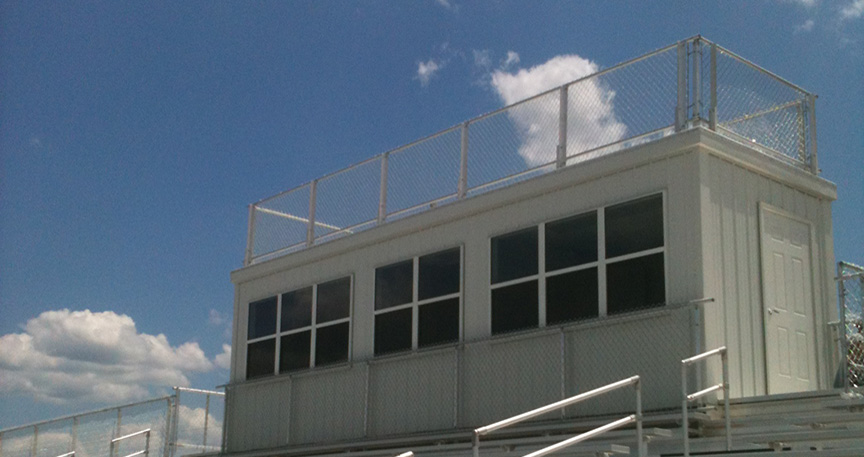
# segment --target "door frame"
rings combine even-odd
[[[812,321],[811,325],[815,370],[815,390],[822,389],[821,358],[818,344],[822,337],[818,332],[820,318],[817,315],[815,273],[816,266],[814,225],[811,221],[791,212],[760,200],[758,204],[759,271],[760,281],[760,316],[762,323],[762,348],[764,364],[764,386],[766,394],[771,395],[769,382],[768,339],[766,324],[765,293],[765,251],[766,247],[763,238],[765,227],[765,215],[769,212],[804,224],[808,226],[810,266],[809,272],[810,282],[810,296]]]

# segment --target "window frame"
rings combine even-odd
[[[246,352],[245,377],[248,381],[248,351],[249,345],[270,339],[275,339],[275,357],[273,362],[274,368],[272,376],[312,369],[318,366],[316,362],[317,336],[318,329],[341,324],[348,323],[348,338],[347,359],[342,362],[324,365],[328,367],[351,362],[353,351],[353,340],[354,294],[355,278],[353,273],[348,275],[344,275],[317,282],[313,284],[295,288],[276,294],[277,305],[275,333],[261,337],[249,339],[247,333],[246,344]],[[332,320],[322,323],[317,323],[318,289],[320,285],[345,278],[349,278],[349,300],[347,317]],[[309,325],[282,331],[281,322],[283,307],[283,295],[304,289],[312,287],[311,319]],[[309,366],[302,368],[280,372],[281,346],[282,337],[310,331],[310,345]],[[250,301],[247,305],[246,314],[248,319],[249,312],[248,307],[253,303],[270,298],[267,297]],[[252,379],[264,378],[271,375],[263,375]]]
[[[489,236],[487,242],[489,264],[487,296],[488,309],[487,322],[487,329],[490,335],[496,336],[529,331],[549,327],[565,326],[579,321],[572,321],[547,325],[547,278],[593,268],[597,268],[598,306],[596,319],[608,318],[607,279],[606,270],[608,265],[633,259],[663,253],[664,305],[668,303],[669,289],[668,240],[669,242],[668,206],[667,190],[661,189],[613,201],[596,208],[576,212],[532,225],[525,226]],[[606,258],[605,213],[606,208],[657,195],[661,196],[662,206],[663,242],[662,246],[626,254],[610,258]],[[550,271],[546,271],[546,224],[585,214],[596,212],[597,248],[597,257],[595,261]],[[537,228],[538,255],[537,274],[492,284],[492,247],[494,238],[525,230],[533,227]],[[493,311],[492,300],[493,290],[523,283],[536,280],[538,293],[537,300],[538,325],[510,332],[494,333],[492,327]]]
[[[372,319],[373,357],[384,357],[413,351],[437,348],[451,344],[457,344],[463,342],[464,328],[464,270],[465,254],[464,243],[459,245],[428,252],[410,257],[412,264],[412,300],[406,303],[381,309],[375,309],[377,290],[375,275],[373,272],[373,291],[372,304],[373,314]],[[459,291],[426,299],[419,301],[419,262],[420,258],[449,251],[455,249],[459,249]],[[419,309],[425,305],[450,300],[458,297],[458,339],[450,343],[443,343],[422,348],[418,347],[419,335]],[[377,329],[375,321],[378,315],[401,310],[412,309],[411,330],[411,347],[403,350],[398,350],[381,354],[375,354],[374,343]],[[372,271],[406,261],[410,259],[402,259],[378,265]]]

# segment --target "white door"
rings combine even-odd
[[[814,314],[810,250],[810,225],[785,216],[763,207],[761,211],[761,225],[763,304],[768,394],[817,390],[814,324]]]

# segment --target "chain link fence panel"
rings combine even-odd
[[[864,267],[844,262],[839,262],[837,270],[838,294],[842,340],[841,357],[841,369],[835,380],[835,387],[844,387],[848,389],[864,389],[864,313],[862,313],[862,304],[864,304]]]

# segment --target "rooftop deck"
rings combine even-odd
[[[749,145],[760,152],[818,175],[814,95],[701,37],[697,36],[614,66],[457,125],[250,205],[248,237],[244,265],[251,265],[356,233],[367,229],[570,166],[631,148],[691,128],[704,127]]]

